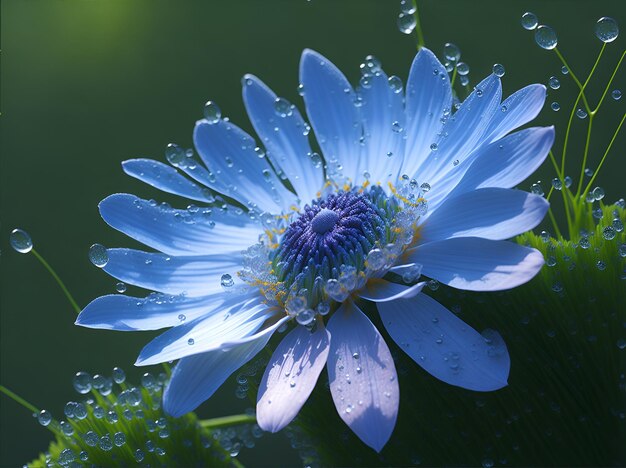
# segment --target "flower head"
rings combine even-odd
[[[309,49],[302,54],[300,76],[307,113],[324,158],[313,151],[309,141],[310,128],[294,105],[277,96],[257,78],[248,74],[243,81],[243,97],[248,113],[265,149],[238,127],[213,113],[195,125],[194,142],[202,163],[186,156],[182,149],[171,147],[167,158],[174,167],[144,158],[124,162],[125,172],[166,192],[211,205],[180,210],[125,194],[111,195],[99,205],[105,222],[159,252],[109,248],[103,270],[120,280],[156,292],[143,299],[119,295],[102,296],[87,306],[76,322],[82,326],[123,330],[149,330],[172,327],[142,349],[136,364],[147,365],[179,359],[164,394],[164,409],[174,417],[190,411],[212,395],[226,378],[265,347],[274,332],[294,324],[277,347],[264,374],[258,393],[257,418],[262,429],[278,432],[294,418],[312,391],[324,366],[329,370],[330,390],[339,415],[364,442],[379,452],[391,435],[398,411],[399,391],[393,358],[382,336],[358,305],[361,300],[375,302],[386,330],[404,352],[435,377],[454,385],[482,392],[506,386],[510,364],[506,347],[497,332],[478,333],[422,291],[421,275],[459,289],[482,291],[510,289],[531,279],[543,265],[543,256],[536,250],[504,240],[537,226],[549,206],[542,197],[513,189],[544,161],[554,137],[552,128],[532,128],[509,133],[534,118],[544,104],[545,87],[531,84],[501,102],[501,81],[494,74],[483,80],[463,103],[456,105],[446,70],[429,50],[423,48],[414,59],[404,93],[397,77],[388,78],[374,60],[356,90],[330,61]]]

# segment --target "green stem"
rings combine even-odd
[[[413,6],[415,10],[414,15],[416,22],[415,29],[418,41],[417,48],[419,50],[425,46],[425,42],[420,20],[417,3],[417,0],[412,0]]]
[[[457,75],[457,66],[456,68],[457,63],[456,61],[453,63],[454,67],[451,79],[450,85],[453,90],[454,88],[454,86]]]
[[[626,55],[626,51],[624,51],[621,56],[611,76],[609,81],[606,86],[599,102],[595,109],[594,109],[592,113],[595,114],[597,113],[606,96],[611,85],[620,67],[623,60]]]
[[[578,186],[575,196],[575,200],[580,196],[583,184],[584,173],[587,161],[590,143],[593,120],[594,115],[590,113],[589,118],[589,123],[588,123],[586,139],[584,150],[583,158]]]
[[[61,279],[53,269],[43,257],[33,248],[31,251],[32,253],[46,269],[50,273],[64,293],[67,298],[71,304],[77,314],[80,313],[81,309]]]
[[[579,89],[582,93],[582,98],[586,109],[588,113],[593,112],[584,94],[584,90],[595,70],[603,54],[604,50],[606,46],[606,43],[603,43],[600,52],[592,69],[584,85],[580,81],[575,74],[566,61],[564,57],[556,47],[553,49],[563,64],[568,70],[570,75],[577,85]]]
[[[590,189],[602,166],[620,130],[626,119],[626,114],[624,114],[619,124],[614,133],[606,150],[601,159],[601,160],[592,177],[585,189],[583,193],[587,193]]]
[[[254,415],[241,414],[237,415],[215,418],[204,420],[200,420],[199,422],[202,427],[210,429],[214,429],[236,425],[247,424],[252,423],[256,423],[256,418]]]
[[[0,392],[4,393],[7,396],[12,399],[19,404],[33,413],[38,413],[41,411],[30,403],[21,397],[2,385],[0,385]]]
[[[559,228],[555,218],[552,212],[552,210],[550,207],[548,210],[548,214],[553,225],[557,238],[562,238],[562,235]]]

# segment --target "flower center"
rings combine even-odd
[[[311,222],[311,227],[314,232],[318,234],[323,234],[332,229],[340,218],[338,213],[332,210],[327,209],[323,208],[315,215]]]
[[[352,188],[332,193],[315,200],[298,214],[291,217],[280,216],[266,223],[271,228],[266,230],[267,239],[244,252],[244,268],[240,273],[241,278],[253,285],[258,286],[268,301],[282,307],[304,325],[312,322],[316,314],[326,315],[330,310],[333,302],[342,302],[353,292],[362,288],[370,277],[382,277],[395,263],[397,258],[412,241],[417,218],[425,212],[426,206],[418,189],[407,182],[389,197],[379,186]]]

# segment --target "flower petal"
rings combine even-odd
[[[122,166],[125,173],[165,192],[175,194],[189,199],[207,202],[211,197],[210,191],[192,182],[180,174],[173,167],[155,160],[147,159],[133,159],[122,162]]]
[[[236,272],[241,269],[241,259],[239,251],[200,256],[172,257],[162,254],[145,252],[132,249],[117,248],[107,249],[108,261],[103,269],[109,274],[121,281],[147,289],[175,295],[184,294],[191,296],[198,296],[210,294],[223,290],[221,284],[222,275],[229,274],[236,283],[239,281]]]
[[[543,256],[538,250],[518,245],[512,242],[490,240],[474,237],[459,237],[421,245],[407,252],[406,262],[423,264],[422,273],[454,288],[475,291],[493,291],[513,288],[527,282],[537,274],[544,262]]]
[[[233,347],[228,350],[218,350],[186,357],[180,360],[173,370],[171,378],[164,391],[163,398],[163,407],[165,412],[173,417],[179,417],[193,410],[210,397],[224,382],[230,375],[250,360],[266,346],[274,331],[290,318],[286,317],[279,322],[257,334],[250,340]]]
[[[327,164],[337,160],[343,167],[343,175],[355,181],[358,175],[358,161],[360,153],[359,139],[362,133],[362,129],[358,109],[354,104],[356,96],[352,87],[340,70],[326,58],[314,51],[307,49],[302,54],[300,65],[300,81],[304,87],[304,99],[307,113],[319,144],[322,150]]]
[[[426,283],[424,281],[411,286],[408,286],[390,282],[382,279],[370,279],[367,283],[364,289],[359,292],[359,297],[375,302],[388,302],[403,298],[409,298],[415,296],[422,290]]]
[[[358,184],[368,180],[374,184],[381,183],[383,190],[388,190],[387,180],[396,181],[399,174],[403,159],[405,142],[404,138],[405,116],[402,92],[394,92],[389,85],[387,76],[382,70],[367,78],[370,84],[366,87],[362,87],[359,91],[363,101],[361,108],[361,115],[363,120],[364,140],[365,144],[359,166],[357,177],[354,182]],[[365,177],[364,173],[369,173],[369,177]]]
[[[543,197],[518,190],[495,188],[483,188],[447,198],[420,227],[419,236],[421,242],[425,243],[455,237],[480,237],[496,240],[508,239],[533,228],[541,222],[549,208],[549,204]]]
[[[223,119],[211,125],[207,120],[197,121],[194,131],[194,143],[200,156],[212,174],[209,187],[237,200],[248,207],[257,205],[261,210],[273,213],[278,213],[295,203],[296,196],[287,190],[271,168],[265,159],[259,158],[255,150],[256,145],[254,139],[238,127]]]
[[[89,328],[108,329],[122,331],[153,330],[175,326],[181,323],[180,315],[191,320],[205,313],[215,305],[220,303],[219,296],[228,294],[224,292],[212,295],[192,298],[181,296],[156,295],[143,298],[127,296],[118,294],[102,296],[89,303],[77,317],[75,324]]]
[[[543,107],[546,95],[546,86],[538,84],[533,84],[521,89],[514,93],[502,102],[501,108],[501,112],[496,112],[489,125],[486,135],[486,141],[491,142],[499,139],[513,130],[525,124],[535,118],[539,113]]]
[[[199,255],[228,250],[243,250],[258,241],[262,229],[243,215],[238,215],[233,211],[222,210],[218,208],[198,208],[194,210],[180,210],[158,205],[129,194],[114,194],[102,201],[99,206],[100,214],[109,225],[142,243],[170,255]]]
[[[449,384],[477,391],[492,391],[506,386],[510,368],[510,360],[506,346],[497,332],[487,331],[482,335],[473,329],[433,299],[423,293],[410,299],[377,305],[383,323],[390,335],[402,350],[430,374]]]
[[[403,165],[402,172],[410,175],[415,174],[420,166],[431,152],[430,145],[436,142],[438,133],[441,129],[444,112],[451,112],[452,94],[448,75],[444,67],[430,50],[422,48],[416,56],[412,64],[406,86],[406,116],[407,120],[406,129],[406,152]]]
[[[484,143],[483,137],[490,120],[500,105],[501,93],[501,84],[499,78],[494,75],[490,75],[480,83],[455,113],[450,116],[441,130],[441,134],[436,142],[437,148],[430,153],[415,175],[420,181],[429,183],[433,187],[437,186],[437,181],[446,178],[446,174],[451,171],[468,156],[477,147]]]
[[[191,355],[223,348],[229,343],[248,337],[260,329],[266,320],[275,315],[276,311],[267,307],[257,290],[244,294],[225,294],[221,296],[222,304],[195,319],[172,328],[158,336],[145,346],[140,353],[135,365],[149,365],[169,361]]]
[[[290,114],[282,116],[277,114],[275,107],[277,95],[260,80],[252,75],[245,75],[243,82],[243,99],[251,122],[267,150],[267,155],[275,166],[280,168],[288,178],[303,204],[309,203],[317,197],[317,192],[322,189],[324,181],[321,161],[316,164],[311,158],[312,151],[309,144],[307,126],[297,108],[293,107]]]
[[[274,352],[267,366],[259,387],[257,402],[257,422],[264,431],[277,432],[290,423],[297,414],[308,398],[314,388],[320,374],[326,363],[329,350],[330,334],[320,321],[315,331],[311,332],[305,327],[298,325],[286,336],[282,340]]]
[[[399,400],[399,390],[394,362],[390,352],[383,338],[371,322],[353,302],[342,304],[329,320],[328,327],[332,337],[327,367],[329,376],[331,394],[338,413],[343,420],[365,444],[380,452],[390,437],[396,422]]]
[[[480,154],[469,167],[458,184],[449,196],[455,195],[479,188],[488,187],[494,187],[511,188],[523,181],[541,165],[547,156],[554,140],[554,127],[536,127],[519,131],[494,142],[482,149]]]

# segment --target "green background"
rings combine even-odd
[[[114,292],[115,281],[89,263],[86,250],[96,241],[108,246],[134,246],[130,240],[106,226],[97,213],[97,203],[112,192],[127,192],[169,201],[184,208],[184,200],[166,197],[122,173],[120,161],[136,156],[164,160],[163,151],[169,141],[190,147],[193,122],[201,116],[204,101],[214,99],[229,118],[250,132],[240,95],[240,79],[247,71],[256,74],[281,95],[297,104],[298,62],[303,47],[315,48],[339,66],[354,83],[358,78],[358,66],[366,54],[379,56],[387,72],[405,78],[415,50],[414,39],[397,31],[398,1],[299,0],[199,1],[132,0],[3,0],[2,4],[0,202],[1,335],[0,382],[36,405],[60,417],[65,401],[77,398],[70,381],[76,370],[109,374],[114,365],[122,366],[135,381],[144,370],[131,367],[139,350],[155,333],[129,334],[84,329],[73,326],[74,311],[34,257],[16,254],[8,245],[9,231],[18,226],[31,233],[36,247],[57,270],[82,306],[101,294]],[[560,76],[562,88],[551,92],[547,102],[558,100],[564,108],[556,114],[547,107],[535,123],[562,126],[575,90],[572,82],[560,74],[560,65],[553,53],[539,49],[518,22],[523,11],[530,10],[559,32],[559,46],[579,76],[587,73],[601,45],[592,32],[598,16],[613,16],[626,28],[626,4],[621,1],[508,1],[426,0],[419,2],[427,45],[440,56],[444,42],[456,42],[471,68],[471,84],[477,83],[497,61],[508,70],[502,84],[506,95],[530,82],[546,82],[550,75]],[[46,448],[50,435],[20,407],[4,397],[0,397],[0,466],[21,465]],[[262,438],[258,449],[242,451],[241,460],[250,464],[298,464],[298,459],[282,434]],[[623,132],[599,181],[610,201],[625,196],[626,146]],[[624,109],[624,99],[606,102],[594,130],[589,167],[596,165]],[[234,385],[231,381],[198,411],[201,416],[213,417],[241,412],[248,404],[234,398]],[[609,47],[589,97],[595,102],[625,44],[622,36]],[[541,179],[546,190],[553,175],[548,163],[521,188]],[[570,173],[577,182],[581,155],[580,145],[569,154]],[[585,123],[575,118],[573,143],[584,133]],[[623,72],[614,85],[626,92]]]

